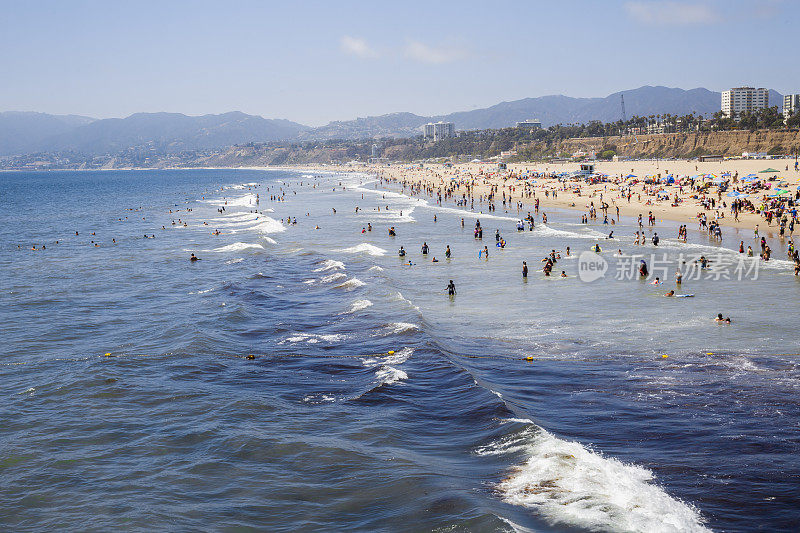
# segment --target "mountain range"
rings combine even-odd
[[[615,93],[603,98],[577,98],[560,95],[545,96],[500,103],[490,107],[436,116],[422,116],[411,113],[396,113],[334,122],[315,128],[287,120],[265,118],[236,111],[215,115],[189,116],[177,113],[137,113],[126,118],[96,119],[73,115],[52,115],[41,113],[12,111],[0,113],[0,156],[44,152],[75,152],[87,154],[109,154],[131,149],[146,149],[165,154],[191,150],[212,150],[236,144],[255,142],[406,137],[420,134],[422,124],[440,120],[454,123],[457,130],[491,129],[515,126],[516,122],[536,118],[546,127],[557,124],[584,123],[594,120],[609,122],[621,119],[621,94],[625,100],[626,117],[645,116],[669,113],[679,115],[693,113],[708,116],[720,110],[720,93],[701,88],[688,90],[658,86],[645,86],[639,88]],[[769,103],[781,107],[783,96],[771,89]]]

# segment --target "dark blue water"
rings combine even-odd
[[[306,175],[289,171],[196,170],[0,174],[0,313],[2,337],[0,436],[0,524],[7,530],[209,529],[324,530],[748,531],[793,531],[800,519],[798,322],[797,283],[785,265],[776,263],[751,282],[697,281],[695,299],[667,300],[650,285],[613,280],[586,285],[576,280],[574,262],[561,261],[571,278],[518,280],[522,258],[532,263],[552,248],[588,249],[599,229],[574,226],[574,213],[550,213],[551,226],[516,235],[515,214],[482,221],[503,231],[511,246],[479,261],[473,233],[460,227],[460,213],[380,190],[366,178]],[[685,248],[668,240],[662,248],[674,254],[715,245],[694,234]],[[417,251],[424,239],[439,258],[449,243],[454,259],[433,264]],[[735,316],[734,327],[722,327],[709,320],[720,308]],[[403,243],[417,266],[406,268],[393,252]],[[441,291],[449,279],[456,279],[460,294],[452,301]],[[386,235],[391,224],[399,229],[396,239]]]

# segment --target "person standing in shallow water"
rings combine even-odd
[[[452,297],[456,295],[456,289],[453,280],[450,280],[448,285],[447,287],[448,295]]]
[[[522,275],[523,279],[527,279],[528,273],[528,269],[527,262],[525,261],[523,261],[522,266]]]

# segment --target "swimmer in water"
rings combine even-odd
[[[445,253],[445,257],[448,259],[452,258],[451,257],[451,251],[449,245],[447,245]]]
[[[525,280],[527,278],[528,274],[528,269],[527,262],[525,261],[523,261],[522,266],[522,276]]]
[[[566,273],[562,269],[560,277],[565,278],[567,278],[568,277]]]
[[[673,290],[668,291],[670,292],[665,293],[664,297],[674,297],[675,295],[675,291]]]
[[[453,280],[450,280],[448,285],[447,287],[448,295],[451,296],[455,296],[456,294],[456,288],[454,284]]]
[[[194,262],[195,261],[199,261],[200,259],[193,253],[191,253],[190,260],[190,261]]]
[[[404,257],[406,254],[405,250],[404,250],[403,246],[401,246],[398,252],[398,254],[400,257]]]

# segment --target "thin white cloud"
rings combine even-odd
[[[410,41],[405,48],[405,55],[409,58],[421,62],[431,64],[442,64],[458,60],[464,57],[464,51],[456,48],[434,47],[425,44],[418,41]]]
[[[625,8],[630,16],[635,20],[642,23],[649,24],[694,25],[701,24],[711,24],[721,21],[721,16],[707,4],[696,2],[652,1],[633,1],[625,3]]]
[[[366,59],[373,59],[378,58],[380,54],[369,46],[367,42],[363,39],[358,38],[345,35],[340,40],[340,46],[342,51],[350,55],[352,55]]]

